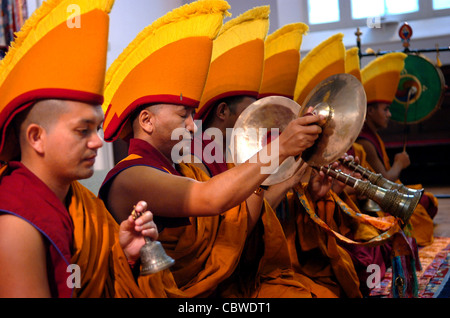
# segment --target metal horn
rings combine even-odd
[[[407,187],[402,184],[393,182],[385,178],[379,173],[375,173],[366,168],[365,168],[358,164],[354,161],[341,159],[340,161],[346,166],[356,172],[360,173],[362,177],[368,180],[373,184],[388,190],[396,190],[403,194],[414,195],[417,193],[423,193],[425,189],[418,189],[420,190],[412,189]]]
[[[175,262],[172,258],[167,255],[162,245],[159,241],[152,241],[149,237],[145,237],[145,242],[144,246],[140,250],[141,270],[140,275],[147,275],[155,273],[168,268],[172,266]],[[136,219],[142,214],[137,212],[133,208],[132,214],[133,218]]]
[[[322,167],[316,169],[323,172],[341,182],[354,188],[358,194],[366,196],[375,202],[385,211],[401,219],[405,223],[408,221],[414,211],[422,196],[422,192],[418,191],[411,194],[405,194],[400,192],[395,189],[390,190],[374,185],[369,181],[355,178],[349,175],[333,169],[322,166]]]

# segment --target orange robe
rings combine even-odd
[[[53,297],[81,297],[85,298],[110,297],[180,297],[185,296],[177,287],[169,270],[151,275],[138,278],[137,284],[123,251],[118,242],[118,234],[119,226],[106,209],[102,201],[78,182],[72,182],[68,198],[70,203],[67,210],[52,191],[30,171],[20,163],[12,162],[1,169],[1,184],[9,189],[2,189],[1,193],[7,196],[10,203],[2,199],[0,206],[0,213],[8,213],[22,217],[42,233],[46,246],[48,265],[49,284]],[[67,283],[68,276],[73,273],[75,278],[70,281],[76,282],[76,267],[69,268],[68,265],[79,265],[79,271],[80,287],[71,288]],[[9,182],[17,187],[8,186]]]
[[[249,236],[247,232],[247,209],[245,202],[238,206],[218,216],[205,218],[191,218],[192,225],[182,230],[168,229],[160,237],[169,255],[178,259],[172,271],[181,289],[192,296],[251,297],[271,298],[308,297],[334,297],[338,296],[327,288],[317,284],[303,274],[295,273],[292,269],[288,246],[281,226],[274,212],[266,201],[261,214],[260,221]],[[193,166],[181,164],[180,171],[184,176],[200,181],[205,181],[210,178],[201,170]]]
[[[159,239],[168,255],[174,259],[175,263],[170,269],[179,288],[189,297],[337,297],[327,289],[316,284],[306,277],[293,273],[286,242],[282,229],[272,209],[267,204],[263,209],[260,222],[249,236],[247,232],[248,211],[245,202],[217,216],[181,218],[155,217],[163,228],[159,235]],[[116,165],[108,174],[98,194],[106,202],[112,180],[122,171],[136,165],[146,166],[175,175],[180,175],[200,181],[205,181],[210,178],[199,169],[192,166],[180,165],[177,171],[160,152],[147,142],[139,139],[130,139],[129,156]]]
[[[289,256],[292,263],[294,272],[307,277],[313,281],[317,285],[330,291],[337,296],[358,297],[362,296],[359,290],[359,280],[350,256],[342,247],[338,246],[335,238],[328,235],[325,231],[315,224],[305,212],[296,195],[289,193],[286,200],[282,203],[289,205],[285,208],[288,210],[289,217],[280,220],[274,212],[276,218],[271,222],[279,223],[287,241]],[[225,171],[233,167],[231,163],[227,164],[218,162],[212,158],[208,157],[209,151],[202,151],[202,157],[197,155],[196,157],[201,160],[211,175],[216,175]],[[203,150],[214,142],[205,138],[194,137],[192,149],[201,149]],[[222,149],[217,146],[213,147],[216,152]],[[217,156],[223,156],[221,153]]]
[[[119,226],[106,209],[102,201],[78,182],[73,182],[72,187],[72,195],[69,208],[69,212],[74,224],[74,243],[71,263],[80,265],[81,271],[81,288],[75,290],[75,297],[135,297],[139,298],[148,297],[156,298],[177,297],[187,297],[178,289],[170,271],[166,270],[146,276],[139,276],[136,283],[125,255],[119,244],[118,237]]]
[[[418,245],[425,246],[432,244],[434,239],[433,233],[434,229],[433,221],[430,215],[427,211],[427,207],[422,204],[427,200],[429,204],[428,209],[437,211],[438,205],[438,199],[432,194],[425,191],[422,199],[417,206],[408,223],[412,237],[416,239]],[[391,167],[384,143],[378,133],[375,133],[366,127],[365,126],[359,138],[363,138],[373,143],[376,148],[380,158],[384,165],[386,170],[389,170]],[[422,189],[421,183],[416,185],[408,185],[407,187],[414,189]],[[366,161],[366,167],[373,171],[374,171]],[[401,181],[397,179],[396,183],[401,183]],[[432,212],[433,216],[437,212]]]

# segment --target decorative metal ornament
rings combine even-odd
[[[144,246],[140,249],[141,270],[140,275],[147,275],[159,272],[172,266],[175,262],[172,258],[167,255],[162,245],[159,241],[152,241],[149,237],[145,237],[145,242]],[[135,220],[143,214],[137,212],[133,208],[132,215]]]

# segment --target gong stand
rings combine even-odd
[[[408,47],[410,47],[409,42],[411,38],[413,33],[412,29],[408,23],[404,23],[399,30],[399,35],[403,43],[404,50],[381,51],[374,53],[362,53],[361,48],[361,35],[363,34],[358,27],[355,33],[358,50],[358,54],[360,58],[370,56],[375,56],[384,55],[388,53],[398,52],[402,52],[406,54],[411,53],[431,53],[435,52],[437,53],[441,52],[450,51],[450,46],[444,47],[438,47],[438,45],[434,48],[412,50]]]
[[[404,49],[403,53],[407,54],[405,61],[405,66],[400,79],[398,90],[390,108],[393,121],[404,124],[403,152],[406,150],[407,138],[409,130],[409,125],[416,124],[429,118],[440,108],[444,99],[444,94],[446,90],[445,80],[441,69],[419,53],[436,52],[450,51],[450,47],[440,47],[426,49],[410,50],[410,40],[414,31],[408,23],[404,23],[400,28],[398,34],[402,41]],[[355,33],[357,38],[358,54],[360,58],[367,56],[377,56],[400,51],[387,51],[372,53],[361,53],[361,37],[362,33],[358,27]]]

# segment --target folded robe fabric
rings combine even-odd
[[[432,244],[434,238],[433,234],[434,228],[432,217],[437,213],[438,205],[438,200],[432,193],[425,191],[414,212],[411,216],[409,222],[412,227],[412,231],[411,235],[417,240],[417,244],[421,246],[426,246]],[[388,171],[391,167],[384,143],[379,135],[371,130],[365,125],[362,130],[358,138],[359,139],[364,139],[369,141],[374,145],[377,150],[378,156]],[[422,185],[419,184],[415,185],[408,185],[407,187],[414,189],[421,189]],[[397,179],[396,183],[401,183],[401,181]],[[368,167],[373,171],[370,167]]]
[[[138,278],[137,284],[127,260],[118,242],[118,235],[119,225],[114,221],[101,200],[78,182],[72,182],[70,192],[70,202],[67,210],[53,192],[29,170],[19,162],[11,162],[2,168],[0,192],[0,212],[15,215],[27,221],[42,234],[46,243],[49,262],[48,267],[48,275],[49,283],[53,297],[87,297],[91,298],[104,297],[186,297],[183,293],[178,289],[169,270]],[[67,270],[71,264],[79,265],[80,281],[80,286],[72,289],[66,284],[72,272]]]
[[[179,289],[189,297],[206,297],[210,296],[233,297],[337,297],[327,289],[316,284],[305,276],[292,272],[286,241],[280,225],[273,210],[267,205],[263,209],[260,226],[264,225],[249,236],[247,230],[248,211],[245,202],[219,215],[210,217],[192,217],[184,224],[177,222],[171,226],[167,223],[158,240],[162,243],[168,255],[175,259],[175,263],[170,269]],[[149,144],[141,140],[131,139],[129,156],[119,163],[117,173],[135,165],[145,165],[175,175],[182,175],[200,181],[205,181],[210,178],[200,170],[188,165],[181,164],[178,171],[165,159]],[[107,192],[102,188],[102,197],[106,200]],[[107,187],[107,182],[102,186]]]

